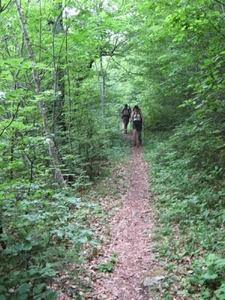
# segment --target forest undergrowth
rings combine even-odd
[[[212,163],[205,167],[200,167],[200,163],[205,160],[210,154],[202,144],[202,149],[201,156],[196,157],[195,151],[201,151],[201,147],[194,149],[190,147],[190,136],[183,137],[184,133],[178,131],[176,135],[152,136],[145,152],[145,156],[148,162],[151,166],[150,170],[150,174],[152,182],[152,191],[157,195],[155,205],[157,211],[155,233],[154,237],[156,257],[164,262],[169,275],[168,279],[164,284],[164,295],[162,299],[225,299],[225,251],[225,242],[224,238],[225,234],[225,205],[224,201],[225,191],[224,178],[222,170]]]
[[[177,137],[164,137],[152,135],[150,139],[146,138],[143,150],[143,154],[149,165],[149,175],[151,179],[151,193],[154,201],[151,201],[151,208],[154,213],[154,228],[152,228],[152,251],[159,266],[165,270],[166,278],[160,285],[155,287],[156,297],[150,299],[184,299],[207,299],[224,300],[225,290],[224,271],[225,267],[224,248],[224,238],[225,234],[224,221],[224,184],[219,172],[216,168],[212,170],[197,169],[186,156],[180,154],[177,145]],[[109,274],[113,273],[118,253],[112,253],[105,257],[105,262],[97,266],[93,263],[104,251],[100,245],[110,243],[110,227],[106,225],[112,217],[121,210],[121,194],[126,194],[128,187],[124,179],[123,166],[120,161],[111,170],[111,175],[97,185],[90,196],[92,200],[97,199],[101,202],[102,211],[100,219],[94,219],[96,233],[99,239],[99,246],[86,248],[85,255],[92,266],[89,278],[90,287],[103,274]]]
[[[145,140],[143,154],[149,165],[149,175],[151,179],[151,194],[154,195],[151,202],[151,208],[154,213],[154,228],[152,228],[152,250],[156,262],[165,270],[166,278],[160,285],[155,287],[156,297],[151,299],[224,299],[224,227],[223,194],[223,181],[217,181],[213,186],[209,184],[207,172],[202,170],[197,171],[194,167],[190,167],[189,161],[184,157],[179,158],[175,139],[162,138],[158,135]],[[121,195],[126,194],[129,188],[125,180],[124,168],[122,162],[117,162],[110,170],[111,175],[97,184],[89,195],[89,200],[94,201],[98,200],[102,210],[98,217],[93,219],[89,218],[90,227],[95,227],[96,239],[99,239],[99,245],[95,247],[84,247],[84,253],[89,262],[88,267],[90,271],[89,276],[90,292],[92,296],[91,286],[103,276],[109,279],[114,271],[115,265],[118,258],[118,253],[104,253],[104,246],[111,243],[109,222],[121,209]],[[103,263],[95,265],[98,257],[104,259]],[[217,189],[220,184],[222,189]]]
[[[11,202],[7,202],[8,210],[4,212],[4,221],[7,217],[7,228],[2,236],[1,255],[0,300],[7,300],[43,299],[50,300],[57,299],[61,300],[74,299],[78,300],[91,299],[101,299],[93,296],[93,287],[99,278],[113,275],[118,257],[118,252],[104,252],[104,245],[110,244],[111,240],[109,222],[122,209],[121,195],[127,195],[129,188],[127,179],[131,174],[127,170],[131,172],[130,163],[131,146],[114,148],[114,158],[108,162],[103,173],[94,184],[72,192],[73,188],[57,191],[46,190],[41,193],[35,191],[16,202],[12,197]],[[191,153],[183,152],[180,138],[178,143],[178,136],[164,137],[153,135],[149,138],[145,137],[142,154],[149,167],[152,218],[154,218],[154,225],[151,229],[151,246],[146,247],[154,253],[154,261],[165,270],[166,278],[159,286],[155,287],[156,295],[155,299],[203,299],[224,300],[225,290],[225,266],[224,239],[225,233],[224,222],[225,218],[224,207],[225,190],[223,173],[219,168],[213,167],[206,169],[197,167],[190,159]],[[9,213],[14,204],[18,207],[16,215]],[[138,171],[140,180],[143,175]],[[101,258],[96,264],[97,258]]]

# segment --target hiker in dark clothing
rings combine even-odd
[[[142,128],[142,124],[144,121],[143,115],[140,108],[136,105],[135,105],[133,109],[133,111],[131,115],[131,120],[133,123],[133,138],[134,146],[136,146],[138,144],[142,144],[141,134]]]
[[[121,111],[121,115],[123,122],[124,128],[124,132],[126,135],[127,131],[127,128],[128,126],[131,113],[131,110],[129,106],[127,105],[129,104],[125,104],[122,110]]]

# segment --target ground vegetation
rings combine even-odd
[[[0,57],[0,219],[0,294],[2,300],[56,299],[64,286],[68,296],[82,298],[82,291],[89,286],[89,277],[85,275],[86,257],[84,253],[85,246],[95,251],[101,242],[95,235],[96,228],[94,219],[107,220],[107,209],[103,209],[101,202],[91,199],[92,188],[111,176],[115,164],[127,157],[131,157],[129,141],[124,140],[121,128],[120,110],[126,102],[131,106],[139,105],[145,118],[143,130],[143,157],[149,164],[150,199],[154,193],[154,201],[151,205],[156,221],[154,247],[157,259],[163,261],[170,277],[160,287],[159,297],[163,299],[224,299],[225,290],[224,273],[224,220],[225,192],[224,179],[225,157],[225,101],[224,96],[225,50],[223,41],[225,35],[224,2],[215,0],[202,0],[195,2],[177,0],[169,1],[108,1],[90,0],[22,1],[0,1],[1,46]],[[110,264],[102,265],[100,269],[113,269],[114,255]],[[118,198],[121,191],[118,187]]]

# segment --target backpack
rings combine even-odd
[[[135,121],[142,121],[142,117],[143,119],[141,109],[137,106],[133,107],[137,110],[133,110],[132,116],[132,120]]]
[[[127,108],[123,108],[122,113],[123,116],[129,116],[129,118],[131,113],[131,109],[128,105]]]
[[[136,121],[142,121],[142,116],[140,111],[138,112],[133,114],[133,120]]]

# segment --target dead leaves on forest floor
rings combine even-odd
[[[152,232],[154,227],[153,220],[154,215],[151,208],[151,203],[154,199],[149,189],[148,166],[142,155],[142,147],[132,147],[131,155],[126,162],[118,164],[112,172],[112,175],[106,178],[93,189],[90,194],[90,201],[97,202],[100,206],[103,213],[98,217],[90,216],[89,223],[91,228],[95,230],[95,235],[100,242],[100,246],[85,246],[83,250],[83,255],[87,261],[82,267],[87,270],[88,274],[87,282],[90,286],[90,292],[82,291],[79,299],[108,300],[146,300],[155,299],[153,295],[148,290],[143,287],[143,282],[146,276],[153,276],[162,275],[162,268],[156,263],[152,249]],[[131,142],[132,136],[128,134],[125,138],[128,142]],[[73,299],[75,298],[60,297],[59,300]]]
[[[90,272],[92,273],[93,283],[92,282],[93,291],[88,295],[89,299],[100,300],[133,300],[143,300],[150,299],[148,291],[144,289],[142,284],[146,274],[149,274],[155,267],[154,256],[152,250],[152,244],[151,240],[153,225],[153,215],[151,211],[151,204],[152,196],[149,190],[148,166],[142,156],[142,149],[135,146],[132,150],[131,159],[119,167],[115,172],[113,177],[107,179],[105,183],[110,189],[111,193],[107,194],[104,198],[100,199],[102,207],[109,213],[107,223],[101,228],[99,232],[101,236],[102,244],[101,248],[96,250],[89,263]],[[115,198],[115,190],[117,195]]]

